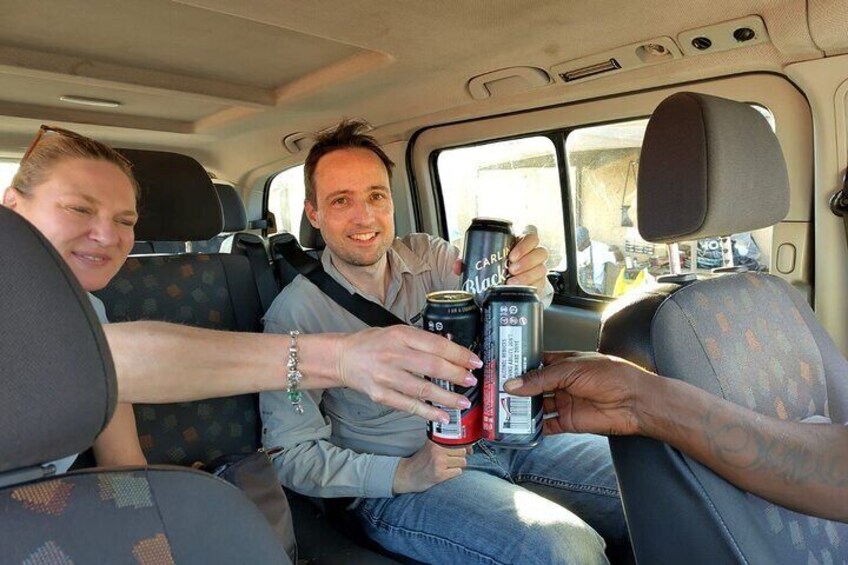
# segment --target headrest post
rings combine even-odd
[[[722,255],[722,268],[734,267],[734,262],[732,250],[732,241],[730,236],[722,236],[720,240]]]
[[[681,272],[681,266],[679,254],[679,247],[677,242],[667,244],[667,250],[669,262],[670,274],[673,275],[679,275]]]

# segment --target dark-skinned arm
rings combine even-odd
[[[714,396],[684,382],[658,376],[620,359],[597,354],[547,354],[545,368],[524,375],[523,386],[510,390],[515,394],[536,394],[553,391],[553,396],[545,399],[545,412],[557,415],[545,421],[546,433],[589,432],[610,435],[641,435],[665,442],[694,458],[736,486],[782,506],[807,514],[848,522],[848,427],[835,424],[810,424],[780,420],[762,415]]]

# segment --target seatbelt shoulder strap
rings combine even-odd
[[[344,287],[324,271],[321,261],[311,256],[299,246],[295,239],[274,245],[274,251],[293,268],[308,279],[326,295],[346,310],[367,324],[372,327],[384,327],[408,324],[378,304],[367,299],[356,293],[351,293]]]

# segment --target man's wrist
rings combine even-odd
[[[680,428],[685,425],[687,419],[685,401],[681,403],[680,388],[684,383],[666,377],[650,374],[641,374],[636,390],[633,408],[638,434],[657,439],[666,443],[672,443],[681,432]]]
[[[408,492],[406,482],[406,469],[408,462],[408,458],[401,458],[396,468],[392,488],[392,493],[396,495]]]

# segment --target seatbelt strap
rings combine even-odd
[[[836,215],[842,218],[846,237],[846,243],[848,246],[848,171],[846,171],[842,189],[833,194],[830,201],[830,210]]]
[[[405,322],[378,304],[367,299],[357,293],[351,293],[328,274],[324,271],[320,261],[314,260],[318,266],[304,275],[325,294],[349,312],[367,324],[372,327],[388,327],[394,325],[405,325]]]
[[[319,288],[323,293],[356,317],[372,327],[384,327],[407,324],[388,310],[356,293],[351,293],[343,286],[324,271],[321,261],[311,256],[303,250],[293,237],[290,241],[274,243],[275,261],[279,252],[280,257]]]
[[[279,290],[273,269],[263,243],[259,237],[252,234],[239,233],[234,236],[233,245],[240,248],[248,258],[256,283],[263,312],[268,312]]]

